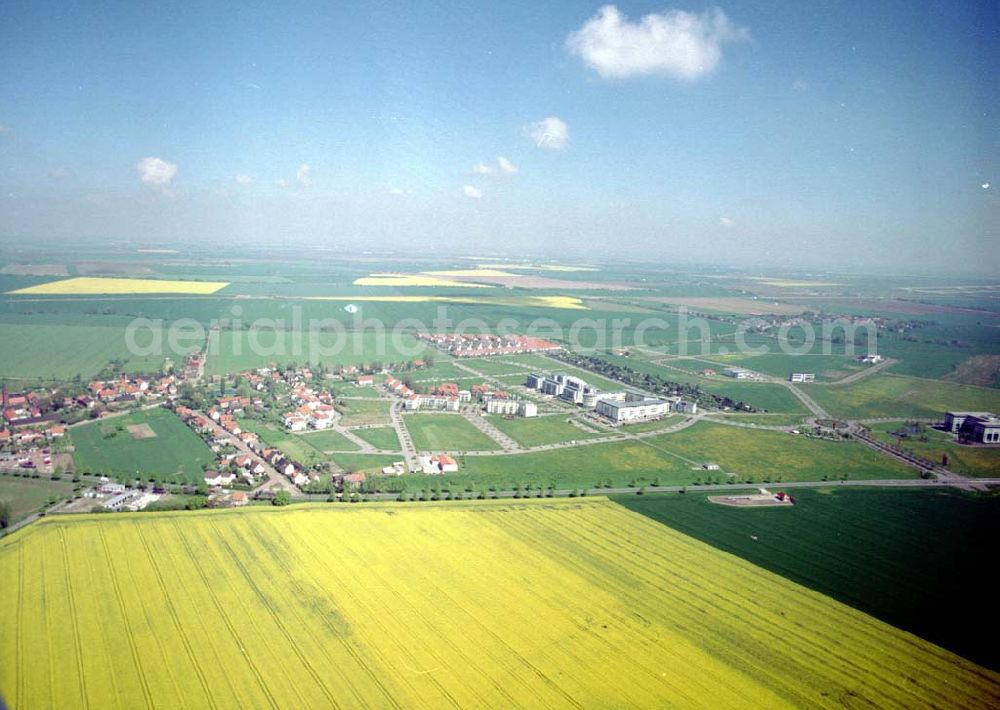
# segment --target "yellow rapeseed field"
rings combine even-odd
[[[210,707],[214,708],[419,707],[843,707],[1000,706],[1000,676],[877,620],[602,499],[417,504],[322,505],[191,513],[52,516],[0,542],[0,687],[11,707]]]
[[[8,292],[14,294],[59,295],[138,294],[179,294],[202,295],[213,294],[230,284],[226,282],[192,281],[99,277],[74,277],[19,289]]]

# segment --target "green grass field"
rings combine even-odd
[[[522,378],[526,376],[529,371],[521,366],[513,364],[505,359],[483,358],[462,359],[461,363],[485,375],[494,376],[523,373]]]
[[[0,378],[34,380],[38,378],[49,379],[70,379],[78,374],[83,378],[90,378],[114,360],[124,361],[126,371],[155,373],[162,370],[167,352],[166,338],[163,339],[163,354],[151,355],[134,355],[129,352],[124,328],[115,326],[57,325],[30,325],[1,323],[0,328]],[[135,335],[135,345],[148,349],[153,343],[155,335],[147,330],[138,330]],[[182,359],[183,355],[174,355],[175,359]]]
[[[395,451],[400,450],[400,443],[394,427],[388,426],[368,428],[362,428],[351,430],[355,435],[371,444],[377,448],[383,450],[391,450]]]
[[[346,382],[344,383],[336,383],[331,386],[332,392],[338,397],[342,397],[374,399],[381,397],[381,393],[374,386],[359,386]]]
[[[214,332],[210,338],[206,375],[233,373],[265,366],[272,362],[281,365],[292,363],[322,365],[329,367],[348,365],[369,365],[376,362],[388,363],[418,359],[427,353],[428,347],[412,336],[404,334],[380,337],[375,332],[348,333],[340,340],[334,332],[286,331],[234,331]]]
[[[703,422],[678,432],[649,438],[649,442],[700,463],[712,462],[718,464],[727,472],[736,473],[742,480],[750,476],[759,481],[766,477],[771,480],[821,480],[823,476],[838,478],[846,474],[851,480],[911,478],[917,476],[914,470],[856,442],[820,440],[781,432],[749,429]]]
[[[1000,628],[992,608],[995,598],[991,561],[1000,542],[1000,498],[931,490],[793,490],[796,502],[792,508],[740,509],[710,503],[704,494],[693,493],[619,497],[617,502],[678,530],[859,609],[989,667],[1000,669],[1000,652],[995,642]],[[958,607],[968,612],[959,619],[952,611]]]
[[[213,464],[215,458],[204,442],[173,413],[160,407],[72,427],[69,431],[75,448],[74,457],[75,466],[80,472],[118,476],[146,476],[153,475],[164,476],[168,480],[198,482],[203,478],[203,464]],[[155,435],[148,438],[138,438],[129,430],[129,426],[141,427],[146,424]]]
[[[672,414],[658,420],[632,423],[623,425],[618,431],[629,433],[640,433],[656,431],[672,426],[684,420],[687,415],[676,414]]]
[[[358,450],[359,446],[339,432],[331,430],[325,431],[318,431],[301,434],[296,437],[311,445],[314,448],[321,451],[351,451]]]
[[[723,361],[725,366],[740,366],[766,374],[786,379],[793,372],[803,372],[814,373],[818,381],[835,381],[868,367],[850,356],[838,355],[807,354],[801,356],[785,354],[779,352],[747,357],[742,357]]]
[[[925,427],[919,432],[913,432],[910,437],[899,440],[903,449],[934,463],[941,463],[943,454],[948,455],[948,468],[957,473],[970,476],[993,477],[1000,475],[1000,448],[992,448],[961,445],[955,442],[951,434]],[[887,443],[895,445],[898,439],[890,433],[907,429],[902,422],[872,425],[871,432],[874,437]],[[920,436],[926,436],[928,441],[920,441]]]
[[[35,479],[2,475],[0,479],[0,501],[9,503],[11,507],[11,523],[19,521],[36,511],[52,497],[63,499],[69,496],[72,492],[74,485],[68,481],[53,481],[47,476]]]
[[[336,408],[342,415],[341,424],[348,426],[390,424],[390,403],[386,400],[373,400],[341,400],[337,402]]]
[[[307,465],[320,464],[330,459],[324,452],[326,450],[358,450],[356,445],[335,431],[313,432],[301,434],[293,434],[277,424],[262,422],[250,419],[242,419],[238,421],[242,429],[255,432],[266,446],[277,448],[294,461]]]
[[[505,418],[498,416],[489,416],[488,421],[519,444],[526,447],[593,438],[600,435],[596,432],[582,429],[569,421],[566,416],[558,415],[527,418]]]
[[[371,474],[380,473],[382,468],[401,460],[401,456],[397,455],[375,454],[361,454],[340,453],[330,456],[334,461],[348,472],[363,472]]]
[[[710,478],[719,482],[730,480],[723,472],[701,470],[700,463],[718,463],[724,471],[736,473],[740,481],[752,480],[821,480],[825,476],[838,479],[846,473],[851,480],[912,478],[917,475],[913,470],[854,442],[831,442],[776,432],[753,430],[704,422],[679,432],[636,440],[626,440],[520,454],[460,456],[460,472],[446,476],[448,483],[480,489],[495,486],[506,489],[517,483],[553,484],[562,489],[592,488],[608,480],[615,486],[658,484],[668,486],[692,485]],[[427,484],[416,480],[418,487]]]
[[[471,451],[500,449],[500,445],[484,434],[461,416],[456,414],[416,414],[404,417],[404,421],[412,439],[414,447],[420,451]]]
[[[951,410],[994,411],[1000,409],[1000,390],[996,389],[949,383],[940,381],[880,373],[855,383],[843,386],[815,386],[807,388],[809,395],[832,415],[849,418],[902,417],[943,417],[944,412]]]

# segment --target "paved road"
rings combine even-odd
[[[300,490],[248,445],[237,437],[231,434],[205,414],[193,410],[194,416],[200,416],[207,421],[210,428],[216,436],[226,438],[242,453],[263,466],[267,480],[252,490],[251,496],[264,489],[273,488],[283,489],[292,494],[297,494]]]
[[[417,471],[417,454],[408,430],[403,420],[402,411],[403,405],[401,401],[395,401],[390,404],[390,417],[392,425],[395,429],[399,440],[404,461],[408,470],[413,471]]]

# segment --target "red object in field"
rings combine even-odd
[[[779,501],[784,501],[786,496],[785,492],[778,492],[776,496]]]

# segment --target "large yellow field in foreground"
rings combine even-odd
[[[296,507],[187,514],[120,514],[74,518],[53,516],[0,542],[0,688],[13,708],[72,707],[498,707],[660,707],[983,706],[1000,705],[998,676],[899,630],[601,499],[550,501]]]
[[[8,292],[13,294],[58,295],[138,294],[179,294],[202,295],[212,294],[229,285],[228,282],[195,281],[98,277],[74,277],[23,288]]]

